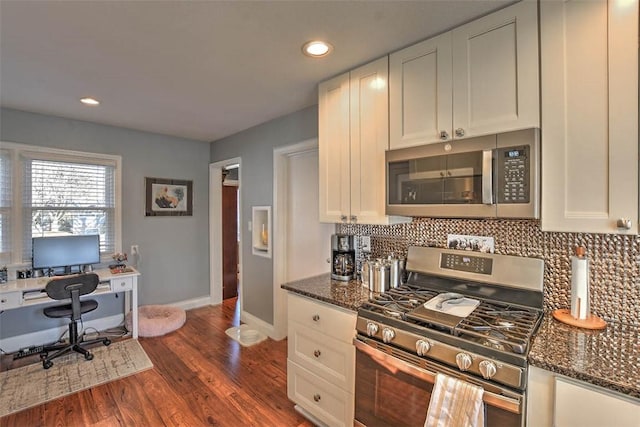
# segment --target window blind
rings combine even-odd
[[[7,150],[0,150],[0,263],[4,265],[10,262],[11,238],[12,231],[11,227],[12,193],[12,178],[11,153]]]
[[[30,158],[23,157],[23,237],[23,262],[31,261],[31,238],[64,235],[77,235],[100,234],[100,253],[115,253],[115,169],[113,165],[88,163],[88,158],[80,162]]]

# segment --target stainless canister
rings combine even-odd
[[[390,288],[398,288],[401,284],[401,260],[396,258],[389,258],[390,270],[390,285],[389,283]]]
[[[368,259],[363,261],[361,271],[361,281],[363,286],[369,287],[371,280],[372,272],[371,274],[372,264],[371,260],[368,260]]]
[[[390,265],[385,261],[380,259],[373,265],[372,272],[372,277],[370,278],[370,282],[369,290],[380,293],[387,291],[389,289],[390,279]]]

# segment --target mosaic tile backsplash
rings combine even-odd
[[[544,302],[546,312],[561,308],[569,308],[571,287],[571,256],[578,245],[585,246],[590,263],[590,280],[591,312],[605,319],[639,326],[640,322],[640,237],[631,235],[576,233],[542,232],[538,220],[461,219],[414,218],[411,223],[387,226],[378,225],[338,224],[335,229],[339,233],[361,236],[366,235],[371,236],[372,258],[384,257],[392,253],[404,257],[409,246],[425,246],[446,247],[447,234],[490,236],[495,237],[495,252],[500,254],[540,258],[545,261]],[[358,262],[363,261],[358,254]]]

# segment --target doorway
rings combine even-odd
[[[239,232],[238,228],[239,222],[238,196],[239,188],[239,165],[235,164],[223,168],[222,174],[222,262],[223,300],[238,297],[239,251]]]
[[[287,311],[286,292],[279,287],[283,283],[329,272],[330,268],[327,260],[330,256],[330,237],[335,231],[335,224],[324,224],[319,222],[318,151],[317,138],[290,146],[274,150],[274,280],[274,339],[283,339],[287,334]]]
[[[233,179],[235,173],[226,181],[236,187],[235,193],[236,197],[235,212],[236,224],[231,235],[235,234],[235,249],[231,249],[231,255],[236,254],[235,268],[236,272],[236,284],[235,288],[238,295],[238,303],[241,313],[243,308],[242,287],[242,252],[238,249],[242,247],[243,234],[237,218],[242,211],[241,162],[241,158],[237,157],[209,164],[209,187],[210,191],[209,204],[210,222],[209,231],[210,253],[210,304],[215,305],[222,303],[224,294],[224,270],[223,265],[226,258],[225,253],[229,251],[224,248],[223,237],[224,224],[223,217],[223,189],[227,185],[221,185],[226,179],[225,175],[230,175],[229,170],[237,169],[237,178]],[[231,272],[233,270],[234,260],[229,262]],[[233,285],[229,285],[228,289],[233,289]]]

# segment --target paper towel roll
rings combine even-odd
[[[576,256],[571,257],[572,265],[571,292],[571,314],[574,318],[583,320],[588,318],[590,314],[589,281],[589,267],[587,258]]]

